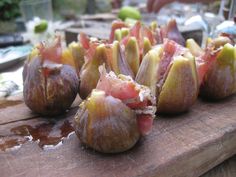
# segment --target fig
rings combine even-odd
[[[236,47],[227,42],[226,44],[222,43],[221,42],[222,46],[217,48],[215,52],[217,52],[217,54],[213,56],[213,61],[206,72],[203,79],[200,89],[200,95],[203,97],[211,99],[216,100],[222,99],[231,95],[235,93],[236,91],[236,58],[235,54],[236,54]]]
[[[60,39],[58,36],[52,44],[44,44],[42,43],[35,48],[29,56],[25,63],[23,71],[23,92],[25,104],[33,111],[39,114],[49,116],[60,114],[66,111],[70,107],[76,96],[78,88],[79,82],[76,71],[74,67],[65,63],[70,63],[66,59],[62,59],[62,51]]]
[[[94,89],[91,94],[85,101],[80,104],[80,107],[75,117],[75,130],[77,135],[81,142],[87,146],[96,150],[103,153],[116,153],[125,151],[133,147],[139,139],[140,135],[136,119],[136,115],[134,111],[133,111],[120,100],[109,95],[106,95],[104,91]]]
[[[157,112],[160,113],[171,114],[183,112],[187,110],[195,101],[197,97],[198,93],[198,81],[195,62],[194,58],[188,50],[175,42],[169,39],[165,39],[164,44],[156,47],[149,51],[145,56],[142,62],[135,80],[140,84],[148,86],[156,96],[157,106]]]
[[[92,59],[87,60],[84,64],[81,69],[80,76],[80,80],[79,93],[81,98],[84,99],[87,97],[96,86],[100,76],[99,73],[98,67],[107,61],[106,58],[106,52],[104,44],[100,44],[97,48],[96,46],[95,52]]]

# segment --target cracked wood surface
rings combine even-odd
[[[0,151],[0,169],[2,177],[15,176],[78,176],[85,177],[110,176],[125,176],[129,177],[142,176],[158,176],[163,177],[167,176],[182,177],[191,177],[200,176],[236,153],[236,96],[219,102],[214,103],[198,100],[189,112],[175,116],[160,116],[154,121],[154,125],[152,133],[138,142],[134,148],[126,152],[114,155],[108,155],[95,152],[82,146],[74,133],[63,140],[61,145],[51,149],[44,150],[39,146],[37,141],[25,141],[20,148],[13,150]],[[24,125],[35,126],[38,124],[48,123],[50,120],[31,113],[24,103],[19,101],[15,104],[14,99],[11,104],[2,106],[0,105],[0,145],[1,143],[1,138],[8,136],[16,136],[10,131],[16,126]],[[67,119],[71,121],[76,110],[77,102],[71,110],[66,114],[60,117],[53,128],[53,133],[57,133],[58,124],[64,121],[63,116]],[[213,176],[217,176],[214,172],[210,171]],[[209,177],[209,173],[204,176]],[[235,164],[234,160],[231,164]]]

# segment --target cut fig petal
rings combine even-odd
[[[75,68],[77,72],[77,68],[75,62],[75,61],[72,54],[69,49],[64,49],[62,53],[61,59],[61,63],[64,64],[70,65],[71,66]]]
[[[174,41],[179,44],[183,46],[185,46],[185,41],[183,37],[179,31],[177,25],[176,21],[174,20],[170,20],[166,26],[161,28],[161,35],[162,39],[167,38]]]
[[[127,36],[129,35],[129,29],[127,28],[121,28],[121,33],[122,39]]]
[[[177,56],[173,61],[170,67],[168,74],[165,79],[165,81],[161,89],[160,95],[159,95],[158,99],[157,108],[157,112],[166,113],[170,114],[173,113],[177,113],[185,111],[195,102],[198,94],[198,84],[195,63],[194,59],[188,58],[188,59],[181,56]]]
[[[146,52],[147,54],[150,49],[151,51],[152,45],[149,39],[145,37],[144,36],[144,41],[142,55],[145,56],[146,54]]]
[[[105,92],[96,90],[93,90],[90,97],[81,104],[79,109],[75,117],[75,127],[76,133],[82,143],[100,152],[107,153],[116,153],[125,151],[133,147],[139,139],[140,135],[137,124],[136,117],[135,113],[128,107],[118,99],[111,96],[106,96]]]
[[[114,47],[118,47],[116,51],[119,52],[115,55],[118,55],[117,59],[118,63],[117,61],[119,68],[119,74],[122,74],[130,76],[133,78],[134,78],[134,74],[131,69],[125,57],[125,50],[122,46],[118,45]]]
[[[193,55],[193,56],[198,57],[202,55],[203,55],[204,52],[201,48],[195,41],[194,39],[188,39],[186,42],[186,46],[190,51]]]
[[[136,77],[135,80],[138,83],[149,87],[150,88],[153,95],[156,95],[156,85],[158,80],[157,75],[157,73],[159,65],[161,53],[163,52],[163,48],[160,46],[157,47],[151,50],[145,55],[143,59]]]
[[[122,50],[125,50],[121,48],[119,43],[118,41],[114,41],[113,44],[107,45],[106,46],[107,62],[111,70],[115,72],[116,75],[120,74],[129,75],[133,77],[133,75],[132,71],[129,66],[125,58],[124,51]]]
[[[151,45],[154,45],[155,43],[154,36],[151,30],[145,26],[142,26],[142,30],[141,28],[142,32],[141,31],[142,35],[141,33],[142,37],[144,37],[145,40],[145,38],[148,39],[150,41]]]
[[[121,41],[122,40],[122,36],[121,29],[117,29],[116,28],[115,32],[114,36],[115,34],[114,40]]]
[[[203,82],[201,86],[201,93],[200,91],[201,96],[215,100],[222,99],[235,93],[236,91],[236,58],[235,54],[236,52],[236,48],[234,47],[230,44],[225,44],[223,48],[219,51],[216,58],[211,65],[205,75],[204,78]]]
[[[80,73],[80,84],[79,93],[82,99],[85,99],[91,92],[96,86],[100,76],[99,72],[98,67],[104,63],[108,62],[107,61],[106,49],[104,45],[102,44],[97,47],[94,55],[92,60],[88,60],[83,66]]]
[[[73,57],[76,65],[77,70],[80,71],[81,68],[85,61],[84,57],[85,55],[85,51],[81,44],[79,43],[72,42],[69,46],[69,49],[72,54]]]
[[[134,74],[135,77],[138,71],[140,61],[139,57],[140,59],[139,49],[138,44],[136,38],[132,37],[130,37],[125,47],[125,57],[128,63]]]
[[[115,33],[116,29],[120,29],[126,27],[128,27],[128,25],[122,21],[115,21],[112,23],[112,27],[109,39],[109,42],[112,43],[114,41],[115,37]]]
[[[60,36],[56,36],[53,42],[51,42],[39,43],[41,44],[37,47],[41,56],[41,59],[44,60],[49,60],[57,63],[61,63],[62,49],[61,42],[61,38]]]
[[[86,34],[82,33],[80,33],[79,37],[79,41],[82,45],[84,49],[89,49],[90,47],[90,40]]]

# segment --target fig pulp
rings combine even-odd
[[[135,80],[139,83],[148,86],[156,96],[157,106],[157,112],[169,114],[178,113],[185,111],[194,103],[197,97],[198,93],[198,82],[196,70],[195,62],[194,58],[189,51],[172,40],[166,39],[163,45],[158,46],[149,51],[145,56],[142,62]]]
[[[25,104],[33,111],[40,114],[49,116],[56,115],[62,113],[68,109],[71,105],[75,98],[77,93],[79,82],[75,68],[70,65],[63,63],[66,62],[70,63],[66,59],[62,59],[62,50],[60,40],[59,38],[56,38],[54,43],[48,46],[45,44],[41,44],[36,48],[32,52],[26,61],[24,66],[23,73],[23,91]]]
[[[104,91],[97,90],[93,90],[89,98],[82,102],[78,111],[75,117],[75,127],[76,133],[81,142],[87,146],[92,148],[100,152],[107,153],[116,153],[125,151],[133,147],[138,140],[140,136],[136,119],[136,114],[127,106],[120,100],[111,96],[106,95]]]

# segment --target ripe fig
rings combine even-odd
[[[172,40],[166,39],[163,45],[157,47],[149,51],[145,56],[141,64],[140,68],[136,77],[136,81],[141,84],[148,86],[156,95],[157,107],[157,112],[169,114],[178,113],[185,111],[194,103],[197,97],[198,93],[198,82],[196,70],[195,62],[194,58],[189,51]]]
[[[69,65],[63,63],[68,62],[66,59],[62,60],[62,50],[60,40],[60,38],[56,38],[55,42],[48,46],[45,44],[41,44],[36,48],[33,51],[28,58],[24,66],[23,73],[23,91],[25,104],[33,111],[39,114],[50,116],[59,114],[65,112],[69,108],[76,97],[79,83],[75,68]]]
[[[139,139],[140,135],[136,119],[136,115],[134,111],[133,111],[120,100],[109,95],[106,95],[104,91],[94,89],[91,94],[85,101],[81,103],[80,107],[75,117],[75,127],[76,133],[81,142],[89,147],[94,149],[97,151],[105,153],[116,153],[125,151],[133,147]]]

